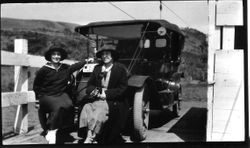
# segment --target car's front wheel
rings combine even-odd
[[[141,141],[145,139],[146,139],[149,122],[149,113],[150,109],[149,92],[147,85],[145,84],[144,86],[136,91],[134,96],[133,115],[134,130],[131,140],[136,141]]]

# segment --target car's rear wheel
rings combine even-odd
[[[178,117],[179,115],[179,110],[178,103],[175,103],[173,106],[173,113],[175,117]]]
[[[149,94],[147,85],[145,85],[137,91],[136,92],[134,98],[133,115],[134,130],[132,135],[131,140],[136,141],[141,141],[145,139],[146,139],[149,122],[149,115],[150,107]]]
[[[175,97],[175,103],[172,107],[174,116],[176,117],[180,116],[180,105],[179,94],[176,94]]]

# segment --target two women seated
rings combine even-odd
[[[124,93],[127,87],[127,71],[125,66],[117,62],[118,56],[114,45],[107,44],[103,46],[96,54],[97,58],[101,58],[102,62],[94,68],[94,70],[87,84],[85,102],[80,113],[79,122],[79,134],[83,135],[84,143],[98,143],[102,144],[119,143],[124,142],[120,134],[124,125],[128,112],[128,103],[124,96]],[[35,79],[33,88],[40,106],[38,112],[40,122],[44,131],[43,133],[48,143],[53,144],[59,143],[58,134],[60,130],[72,125],[74,120],[74,105],[67,91],[67,83],[72,73],[82,68],[86,63],[85,61],[74,64],[70,66],[60,62],[68,56],[66,52],[63,48],[53,47],[48,50],[45,54],[45,59],[49,62],[39,70]]]

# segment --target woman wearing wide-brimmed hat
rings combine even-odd
[[[106,44],[99,49],[96,56],[102,60],[100,64],[95,67],[93,72],[87,84],[86,92],[88,100],[91,102],[85,104],[81,112],[79,122],[79,130],[84,138],[86,136],[84,143],[93,143],[95,142],[103,144],[118,143],[124,142],[120,134],[124,124],[127,114],[128,108],[128,104],[124,96],[125,91],[127,87],[127,71],[125,66],[117,62],[118,58],[118,54],[115,49],[117,48],[112,44]]]
[[[85,65],[85,61],[79,62],[71,65],[64,64],[60,62],[67,58],[67,52],[61,47],[53,46],[44,54],[45,58],[48,62],[38,71],[33,85],[33,89],[36,95],[36,98],[39,102],[39,119],[42,127],[44,131],[46,140],[51,144],[56,143],[56,134],[58,129],[62,129],[73,124],[74,110],[72,100],[69,95],[67,91],[67,86],[71,76],[74,71],[81,69]],[[45,115],[48,114],[48,117]]]

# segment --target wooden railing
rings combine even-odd
[[[5,65],[14,66],[14,92],[2,92],[1,95],[1,100],[2,108],[4,107],[13,106],[17,105],[17,111],[15,117],[14,128],[14,132],[20,134],[28,132],[28,103],[34,102],[36,101],[34,92],[32,91],[28,91],[28,67],[42,67],[46,62],[45,58],[41,56],[28,55],[28,41],[24,39],[16,39],[14,42],[14,52],[1,51],[1,65]],[[75,61],[69,60],[64,60],[63,63],[71,64],[75,63]]]

